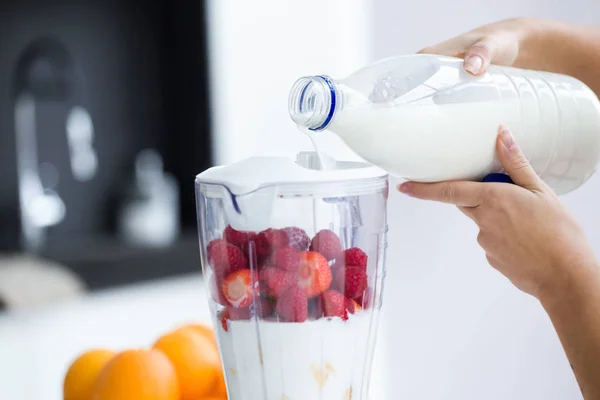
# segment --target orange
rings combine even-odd
[[[215,397],[216,398],[222,398],[227,399],[227,393],[225,380],[223,374],[224,373],[221,373],[217,380],[217,384],[216,385],[211,393],[211,395]]]
[[[185,325],[176,330],[181,330],[188,329],[192,330],[208,339],[214,344],[215,348],[218,348],[217,343],[216,337],[213,329],[209,326],[201,323],[191,324]]]
[[[94,394],[91,400],[179,400],[179,387],[176,372],[169,360],[162,352],[155,350],[127,350],[114,357],[102,370],[94,387]]]
[[[94,349],[86,352],[79,356],[70,366],[65,377],[63,385],[63,400],[91,400],[93,387],[102,368],[114,357],[116,353],[110,350]]]
[[[198,333],[190,329],[181,329],[167,334],[158,339],[153,347],[164,352],[175,368],[179,382],[181,394],[181,400],[197,400],[208,395],[215,386],[218,378],[222,374],[218,351],[210,340]]]

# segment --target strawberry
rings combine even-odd
[[[208,243],[206,247],[207,253],[208,254],[210,253],[212,248],[216,245],[220,243],[224,243],[225,241],[222,239],[214,239]]]
[[[252,275],[250,269],[243,269],[232,273],[225,278],[222,285],[222,291],[225,298],[229,304],[237,308],[242,308],[247,307],[252,303],[254,290],[253,289]]]
[[[298,250],[303,251],[308,249],[311,240],[307,233],[303,229],[296,227],[289,227],[281,229],[287,234],[288,240],[288,244],[297,248]]]
[[[339,317],[344,320],[348,320],[346,297],[341,293],[335,290],[328,290],[322,294],[321,299],[322,297],[323,311],[325,317]],[[352,312],[354,311],[352,308]]]
[[[217,303],[224,306],[228,305],[227,301],[223,295],[221,288],[222,288],[222,278],[215,276],[211,276],[209,283],[209,289],[212,299]]]
[[[300,259],[298,270],[298,284],[305,292],[309,298],[316,296],[328,289],[332,281],[332,274],[326,258],[320,253],[313,251],[304,251],[299,253]]]
[[[318,232],[313,238],[311,242],[310,249],[311,251],[315,251],[320,253],[329,261],[334,259],[338,257],[342,251],[342,246],[339,238],[333,231],[325,229]]]
[[[364,251],[356,247],[354,247],[344,251],[344,256],[345,266],[349,266],[360,267],[366,269],[368,261],[368,257]]]
[[[308,303],[306,294],[301,288],[294,286],[285,291],[277,300],[276,309],[277,314],[285,321],[294,322],[304,322],[308,317]]]
[[[223,242],[221,242],[213,245],[208,253],[208,260],[210,265],[211,265],[216,276],[223,277],[228,275],[234,272],[248,267],[248,262],[241,250],[237,246]]]
[[[275,250],[271,256],[271,264],[281,269],[292,272],[296,272],[298,269],[300,258],[299,254],[299,250],[295,247],[291,246],[286,246]]]
[[[362,295],[367,287],[367,280],[368,280],[366,272],[360,267],[348,266],[350,267],[343,268],[336,271],[335,278],[332,287],[340,291],[350,298],[356,298]]]
[[[259,280],[261,283],[261,291],[269,296],[278,297],[286,290],[292,286],[296,285],[298,280],[297,275],[281,269],[270,266],[259,272]]]
[[[220,312],[219,316],[222,326],[225,331],[228,331],[228,320],[234,321],[239,320],[250,320],[250,312],[249,308],[241,308],[227,307]]]
[[[229,225],[228,225],[223,232],[223,238],[229,243],[241,248],[249,241],[253,239],[257,234],[253,232],[240,231],[236,230]]]

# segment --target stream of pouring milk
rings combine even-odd
[[[298,125],[298,129],[310,139],[312,143],[318,158],[320,164],[319,169],[324,171],[331,170],[335,168],[335,161],[330,159],[323,151],[323,147],[318,138],[319,134],[309,130],[308,128]]]

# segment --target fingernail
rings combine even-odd
[[[475,74],[479,73],[483,66],[483,60],[480,56],[474,55],[467,58],[464,63],[464,68],[469,72],[473,74]]]
[[[397,189],[402,193],[406,194],[410,194],[412,187],[412,186],[411,182],[405,182],[399,185],[398,185]]]
[[[513,137],[509,130],[504,126],[500,126],[499,129],[500,133],[500,137],[504,146],[508,149],[511,149],[515,142]]]

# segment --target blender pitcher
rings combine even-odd
[[[305,400],[309,399],[336,400],[364,400],[368,398],[370,372],[375,345],[385,272],[387,176],[383,170],[361,162],[335,162],[333,169],[319,171],[316,152],[298,154],[296,162],[285,158],[251,158],[228,166],[211,168],[196,176],[196,190],[201,260],[230,400]]]

